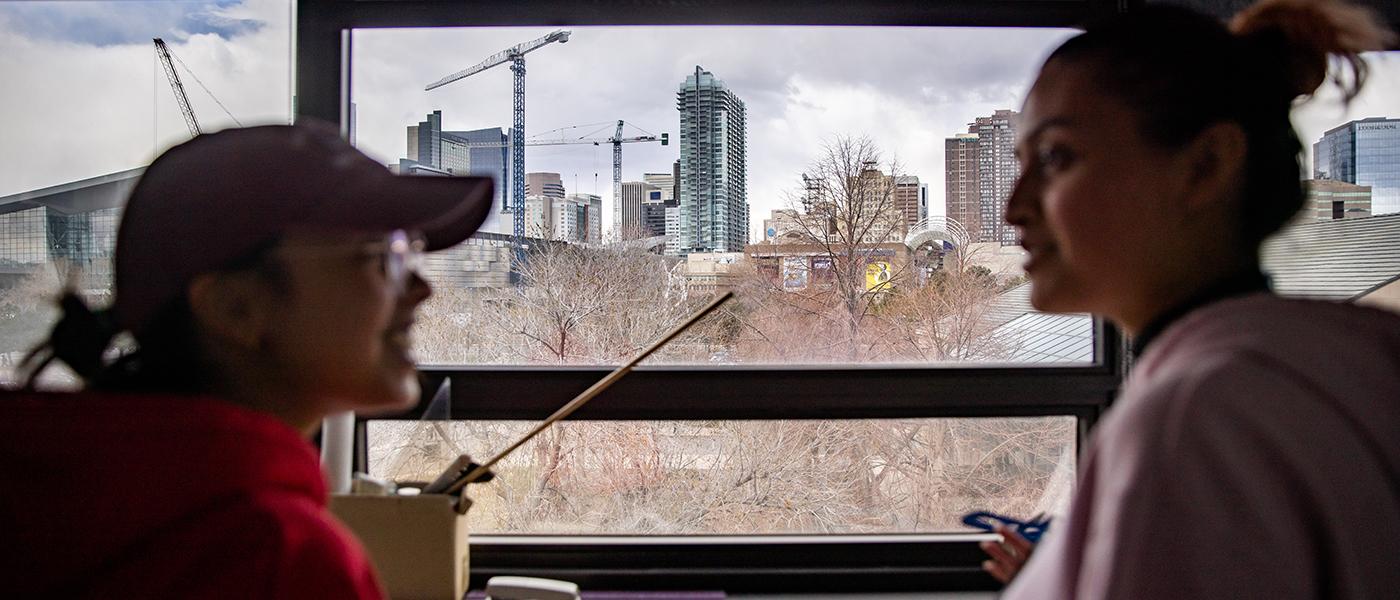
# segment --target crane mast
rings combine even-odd
[[[157,56],[163,67],[192,138],[202,133],[179,76],[175,69],[167,46],[161,38],[153,38]]]
[[[571,32],[564,30],[557,30],[545,36],[531,41],[522,43],[492,55],[478,64],[447,76],[426,86],[424,91],[430,91],[509,61],[514,76],[513,97],[513,129],[511,143],[511,181],[510,208],[512,214],[514,257],[511,276],[518,277],[520,266],[524,261],[524,221],[525,205],[524,148],[525,64],[524,55],[554,42],[567,43]]]

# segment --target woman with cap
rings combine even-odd
[[[409,334],[416,308],[431,292],[414,268],[421,251],[447,248],[467,238],[485,219],[491,199],[490,179],[396,177],[322,126],[267,126],[203,135],[164,154],[147,169],[125,207],[115,250],[115,301],[110,311],[91,312],[72,294],[63,299],[64,314],[37,360],[61,359],[84,379],[91,393],[13,398],[0,421],[0,467],[7,471],[7,491],[0,495],[0,530],[6,531],[6,592],[26,596],[103,597],[379,597],[380,589],[359,543],[326,512],[326,488],[309,438],[325,415],[339,411],[372,412],[405,409],[418,399],[419,391]],[[103,357],[114,335],[129,331],[137,348],[109,364]]]
[[[1261,241],[1290,221],[1303,203],[1299,165],[1301,144],[1288,119],[1296,98],[1311,95],[1325,80],[1330,63],[1346,70],[1338,76],[1348,100],[1363,86],[1367,69],[1358,52],[1392,45],[1395,39],[1362,10],[1336,1],[1266,0],[1241,13],[1228,25],[1184,8],[1151,6],[1092,28],[1066,42],[1049,56],[1025,102],[1017,149],[1024,169],[1006,210],[1026,249],[1033,306],[1046,311],[1093,312],[1114,322],[1134,339],[1135,366],[1116,403],[1097,427],[1080,463],[1079,482],[1067,516],[1054,523],[1019,575],[1031,547],[1009,531],[1001,543],[986,543],[988,571],[1004,581],[1015,578],[1003,598],[1137,599],[1198,598],[1394,598],[1400,583],[1400,316],[1354,305],[1279,299],[1270,293],[1258,259]]]

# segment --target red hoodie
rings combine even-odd
[[[325,510],[327,494],[314,449],[295,430],[272,417],[212,399],[164,396],[117,396],[94,394],[0,394],[0,596],[87,598],[226,597],[235,598],[379,598],[383,596],[366,555],[356,539]]]

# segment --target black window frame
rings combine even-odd
[[[572,417],[587,420],[789,419],[1074,416],[1080,445],[1116,393],[1126,364],[1122,337],[1111,324],[1094,319],[1095,360],[1092,364],[1048,367],[1027,365],[679,366],[642,367]],[[848,591],[983,590],[999,587],[979,569],[983,556],[976,543],[987,535],[893,535],[859,536],[476,536],[472,544],[472,586],[478,589],[491,575],[508,574],[565,578],[592,589],[724,589],[728,591]],[[807,25],[1068,27],[1141,5],[1136,0],[962,0],[947,2],[809,2],[799,5],[766,0],[697,2],[684,0],[624,2],[391,0],[298,0],[295,28],[296,116],[347,125],[352,29],[417,27],[645,25]],[[539,420],[607,373],[609,367],[424,366],[420,368],[429,395],[445,380],[451,380],[450,418],[469,420]],[[362,470],[368,465],[366,420],[357,420],[355,463]],[[420,419],[421,408],[386,419]]]

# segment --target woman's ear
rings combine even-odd
[[[1190,188],[1195,190],[1188,201],[1188,209],[1193,212],[1213,209],[1217,203],[1236,197],[1243,186],[1247,146],[1246,136],[1239,124],[1229,121],[1222,121],[1208,127],[1192,141],[1188,149]]]
[[[232,344],[249,351],[257,351],[261,347],[273,305],[272,297],[266,285],[253,273],[207,273],[198,276],[188,285],[187,292],[191,313],[199,330],[212,336],[221,343]]]

